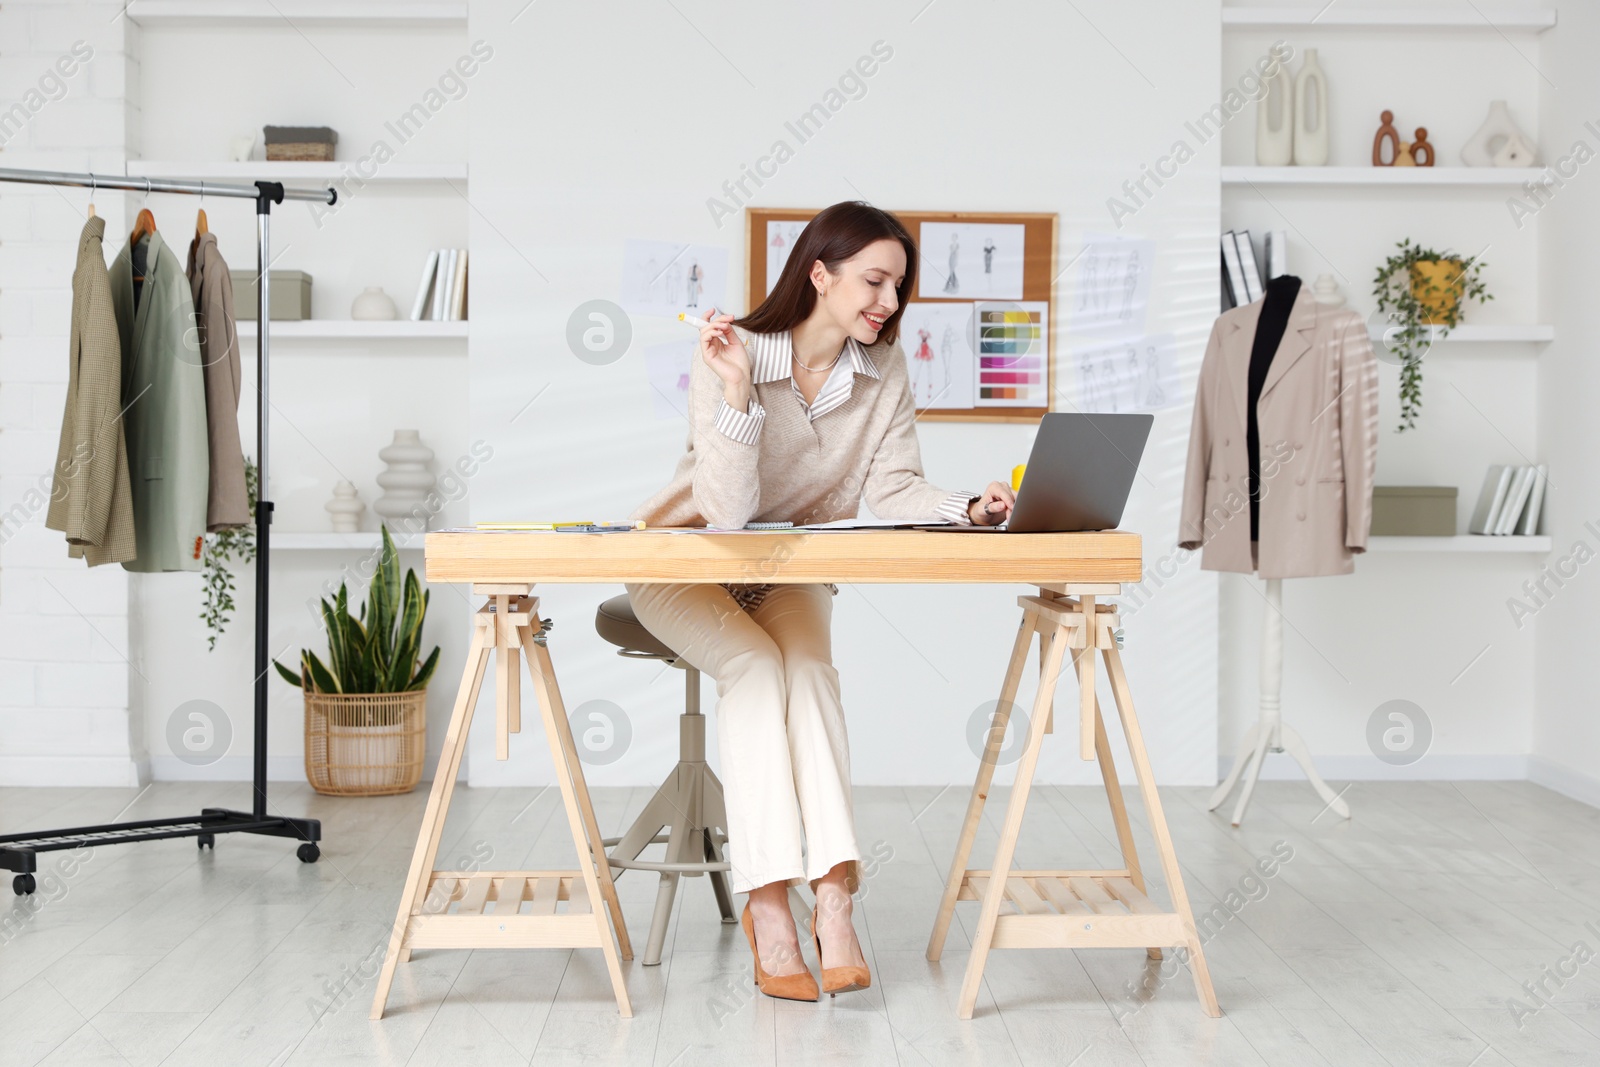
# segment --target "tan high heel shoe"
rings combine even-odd
[[[798,974],[776,976],[767,974],[762,967],[756,943],[753,919],[747,902],[741,916],[741,924],[747,936],[754,960],[754,980],[761,993],[769,997],[801,1001],[818,1001],[819,991],[815,978],[808,969]]]
[[[817,909],[814,908],[811,914],[811,930],[822,975],[822,991],[833,997],[839,993],[867,989],[871,985],[869,969],[864,966],[851,966],[827,967],[822,961],[822,948],[816,927]]]

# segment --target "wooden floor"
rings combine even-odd
[[[97,847],[69,876],[46,857],[34,909],[9,896],[0,911],[0,1065],[564,1064],[1075,1064],[1541,1065],[1600,1063],[1600,955],[1600,859],[1600,812],[1528,783],[1356,784],[1345,794],[1357,817],[1348,824],[1325,812],[1303,783],[1262,782],[1242,831],[1204,811],[1205,789],[1162,791],[1225,1017],[1203,1016],[1188,976],[1132,950],[994,952],[973,1020],[958,1022],[954,1008],[977,904],[962,904],[941,965],[922,956],[969,788],[859,788],[855,813],[867,879],[856,922],[873,975],[873,988],[816,1004],[775,1002],[756,995],[742,932],[720,924],[707,881],[685,880],[661,967],[625,964],[636,1017],[617,1017],[598,950],[420,951],[400,969],[384,1021],[367,1019],[374,985],[426,794],[360,800],[319,797],[304,786],[275,786],[274,808],[323,819],[323,860],[304,866],[282,840],[225,835],[205,854],[190,840]],[[500,870],[570,864],[556,791],[457,789],[440,864]],[[244,784],[164,783],[145,789],[0,789],[0,833],[197,812],[203,806],[249,807]],[[1019,867],[1115,867],[1118,862],[1103,790],[1039,787],[1031,800]],[[655,876],[632,871],[619,884],[635,946],[645,943]],[[603,830],[617,834],[649,791],[595,790]],[[990,854],[1005,792],[995,791],[976,856]],[[1293,855],[1263,879],[1252,866],[1276,850]],[[1157,896],[1160,867],[1145,863]]]

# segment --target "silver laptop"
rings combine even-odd
[[[927,525],[918,528],[956,532],[1074,532],[1115,529],[1120,522],[1153,421],[1151,414],[1049,413],[1042,418],[1015,503],[1007,522],[998,526]]]

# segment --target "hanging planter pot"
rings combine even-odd
[[[1459,323],[1461,301],[1465,292],[1462,261],[1457,258],[1436,258],[1415,261],[1410,268],[1410,289],[1421,310],[1421,323],[1432,325],[1453,326]]]
[[[1387,320],[1383,341],[1400,365],[1401,417],[1397,432],[1415,428],[1421,405],[1422,358],[1434,341],[1447,336],[1449,329],[1459,324],[1463,305],[1468,298],[1482,302],[1492,299],[1479,276],[1485,263],[1477,257],[1466,260],[1447,252],[1442,253],[1413,244],[1407,238],[1398,243],[1399,253],[1389,257],[1376,273],[1374,291],[1379,316]]]

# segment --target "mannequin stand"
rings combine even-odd
[[[1228,775],[1211,796],[1207,810],[1215,810],[1222,805],[1243,776],[1244,784],[1231,819],[1233,827],[1240,826],[1267,753],[1288,753],[1299,763],[1312,786],[1330,808],[1342,818],[1350,818],[1349,808],[1318,774],[1308,749],[1300,735],[1281,720],[1281,692],[1283,672],[1282,578],[1266,579],[1266,609],[1263,627],[1260,685],[1260,720],[1246,735]]]

